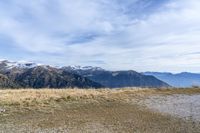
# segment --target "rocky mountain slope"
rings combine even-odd
[[[0,74],[0,88],[15,88],[19,86],[7,77],[7,76]]]
[[[48,88],[60,88],[71,87],[86,88],[95,87],[93,88],[98,88],[102,87],[101,85],[86,78],[80,76],[76,74],[64,72],[54,68],[50,67],[45,68],[41,66],[39,66],[27,70],[22,73],[23,74],[18,75],[15,77],[15,81],[21,85],[23,87],[43,88],[47,87]]]

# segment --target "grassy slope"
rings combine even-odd
[[[200,94],[200,89],[194,89],[178,89],[174,90],[170,89],[157,90],[143,89],[130,89],[108,90],[80,90],[76,89],[60,90],[50,90],[46,89],[40,90],[0,90],[0,107],[7,111],[0,113],[0,129],[4,132],[54,132],[87,132],[126,132],[145,132],[149,133],[162,132],[170,133],[187,132],[200,132],[200,124],[191,122],[154,112],[144,108],[136,104],[136,101],[141,100],[147,95],[159,95],[182,94]]]

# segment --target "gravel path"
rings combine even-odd
[[[140,102],[152,110],[158,111],[163,113],[167,113],[172,115],[187,119],[191,119],[196,121],[200,121],[200,95],[184,95],[178,94],[180,95],[161,95],[151,96],[146,99],[143,101]]]

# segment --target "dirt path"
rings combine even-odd
[[[175,119],[169,116],[165,116],[158,114],[160,113],[151,112],[147,110],[139,108],[137,105],[132,105],[113,102],[109,102],[105,103],[101,103],[97,105],[92,103],[86,104],[75,103],[69,106],[64,104],[60,104],[59,108],[54,108],[38,109],[13,108],[9,108],[8,111],[11,109],[13,110],[5,114],[0,116],[0,128],[2,133],[10,133],[34,132],[47,132],[45,133],[53,132],[51,133],[58,132],[81,133],[132,133],[136,132],[149,133],[155,133],[160,132],[165,133],[192,132],[197,133],[200,129],[196,126],[192,126],[191,127],[192,123],[183,121],[179,119]]]

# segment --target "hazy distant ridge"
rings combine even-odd
[[[171,85],[171,86],[178,87],[187,87],[196,86],[200,86],[200,74],[195,73],[181,72],[183,73],[174,74],[170,73],[154,72],[147,72],[143,73],[146,75],[150,75],[154,76],[159,79]]]

